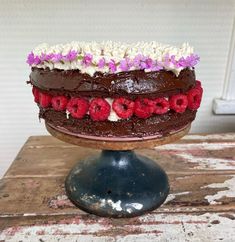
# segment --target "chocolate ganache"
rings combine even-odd
[[[122,96],[130,98],[145,97],[162,97],[187,91],[195,85],[195,75],[194,70],[186,69],[182,70],[177,77],[173,72],[164,70],[152,72],[146,72],[143,70],[137,70],[125,72],[121,72],[112,74],[102,73],[97,72],[94,76],[82,73],[78,70],[64,70],[52,69],[54,70],[36,68],[32,68],[32,71],[30,75],[30,82],[41,90],[48,91],[54,95],[60,95],[79,96],[79,95],[91,97],[115,97]]]

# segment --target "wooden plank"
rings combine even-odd
[[[201,139],[193,139],[189,134],[188,139],[182,140],[178,143],[166,145],[152,149],[139,150],[137,153],[147,156],[157,161],[169,174],[180,173],[199,173],[203,172],[210,173],[219,172],[223,174],[229,172],[235,174],[235,139],[231,141],[232,135],[202,136],[195,136]],[[100,151],[98,150],[83,148],[64,143],[52,137],[46,136],[37,136],[29,138],[29,139],[17,156],[14,162],[4,177],[12,178],[15,177],[31,177],[54,176],[65,176],[74,165],[78,161],[99,153]],[[217,137],[217,141],[211,142],[210,141],[213,137]]]
[[[22,221],[11,221],[12,226],[8,226],[0,232],[0,241],[74,241],[103,241],[107,242],[114,241],[125,241],[129,242],[150,241],[179,241],[225,241],[230,242],[234,241],[235,235],[235,214],[213,213],[205,213],[203,214],[195,214],[191,215],[185,214],[150,214],[131,219],[112,219],[87,216],[76,216],[64,218],[52,217],[35,221],[30,220],[24,220],[22,225]]]
[[[5,178],[1,180],[0,197],[0,217],[27,215],[56,214],[79,214],[82,212],[74,206],[66,197],[64,187],[64,177],[48,177],[47,179],[43,178],[23,178],[13,179]],[[170,193],[164,206],[162,206],[156,211],[161,212],[174,212],[221,211],[229,211],[235,208],[235,175],[208,175],[206,176],[201,174],[193,175],[186,175],[173,174],[169,176],[171,189]]]

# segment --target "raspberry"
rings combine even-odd
[[[139,98],[135,100],[135,107],[134,112],[136,116],[140,118],[145,118],[143,119],[150,117],[154,111],[155,107],[154,106],[154,101],[153,101],[149,99],[145,98],[141,99]]]
[[[201,90],[197,88],[194,88],[190,90],[189,91],[187,95],[188,99],[188,108],[192,110],[197,110],[200,106],[202,95],[202,94]]]
[[[92,119],[92,120],[97,121],[103,121],[107,119],[109,117],[111,108],[109,104],[105,99],[101,98],[95,98],[91,101],[89,109],[89,113]]]
[[[177,112],[178,113],[182,113],[186,110],[188,103],[187,96],[182,94],[179,94],[172,96],[169,101],[170,105],[170,108]]]
[[[117,98],[113,101],[112,106],[113,109],[119,117],[125,119],[129,118],[133,115],[135,103],[132,101],[122,97],[118,98]]]
[[[163,98],[157,98],[154,100],[155,108],[154,113],[159,114],[163,114],[167,112],[168,112],[169,107],[169,103],[167,99]]]
[[[67,105],[67,109],[68,111],[74,119],[75,118],[80,119],[84,117],[87,112],[89,108],[89,104],[88,100],[87,100],[83,98],[71,98]]]
[[[195,88],[199,90],[201,93],[202,94],[203,93],[203,89],[201,85],[201,82],[198,80],[196,80],[196,83]]]
[[[196,87],[201,87],[201,81],[197,80],[196,81]]]
[[[46,108],[50,106],[51,105],[51,101],[52,97],[50,95],[43,93],[39,93],[39,103],[41,107]]]
[[[57,111],[64,111],[66,108],[68,101],[68,99],[64,96],[56,96],[54,97],[53,97],[51,101],[52,105],[53,108]]]
[[[34,86],[33,85],[32,92],[34,96],[34,102],[39,103],[39,93],[40,93],[38,89]]]

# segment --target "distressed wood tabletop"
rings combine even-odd
[[[165,170],[169,176],[171,191],[165,203],[157,210],[139,217],[128,219],[115,219],[103,218],[88,214],[78,209],[67,199],[64,189],[64,183],[65,177],[77,161],[97,153],[99,150],[82,148],[64,143],[50,136],[31,136],[22,148],[8,171],[0,182],[0,241],[91,241],[107,242],[120,241],[128,242],[133,241],[224,241],[230,242],[235,241],[235,133],[227,133],[225,134],[210,134],[188,135],[176,143],[162,146],[152,149],[137,150],[137,152],[156,160]]]

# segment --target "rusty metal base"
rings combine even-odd
[[[165,200],[169,192],[169,185],[166,173],[153,161],[146,157],[136,155],[133,151],[118,151],[104,150],[99,157],[95,157],[79,162],[71,171],[67,177],[65,184],[67,194],[71,201],[78,207],[83,210],[96,215],[108,217],[134,217],[155,209],[161,205]]]

